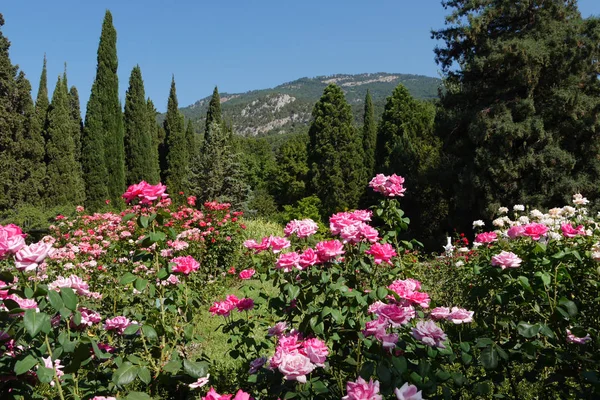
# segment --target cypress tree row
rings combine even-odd
[[[157,124],[156,119],[157,111],[152,101],[148,98],[146,103],[146,107],[149,131],[150,131],[151,144],[149,156],[149,166],[148,183],[155,184],[159,183],[161,179],[160,156],[159,149],[164,141],[164,136],[161,136],[162,128]]]
[[[63,79],[59,77],[53,95],[48,114],[47,131],[48,140],[46,146],[47,171],[46,204],[51,207],[62,205],[75,205],[82,204],[85,198],[84,186],[80,168],[75,159],[75,148],[73,138],[73,122],[70,109],[69,94]]]
[[[205,141],[201,152],[197,153],[190,165],[187,184],[191,194],[196,195],[200,200],[207,201],[217,200],[223,193],[224,182],[227,168],[225,161],[227,154],[227,145],[222,124],[214,120],[209,126],[209,130],[206,135],[210,139]]]
[[[75,86],[72,86],[69,91],[69,101],[71,117],[73,124],[73,138],[75,149],[75,157],[77,162],[81,164],[81,139],[83,128],[83,123],[81,115],[79,95],[77,90]]]
[[[137,183],[141,181],[152,181],[156,179],[153,169],[154,164],[152,158],[154,155],[152,151],[152,129],[154,125],[148,117],[148,106],[146,102],[144,86],[140,67],[137,64],[132,70],[129,82],[129,87],[126,94],[124,118],[125,128],[125,149],[127,169],[127,184]]]
[[[377,137],[377,126],[374,113],[374,108],[369,89],[367,92],[365,99],[363,127],[363,136],[362,140],[364,153],[364,160],[365,170],[367,177],[372,177],[376,173],[375,168],[375,153]]]
[[[204,139],[205,143],[210,140],[209,138],[210,136],[211,128],[210,128],[213,122],[220,124],[222,124],[222,115],[220,97],[217,86],[215,86],[208,108],[205,124],[205,132]]]
[[[353,118],[350,105],[348,104],[340,87],[334,84],[330,84],[326,87],[322,96],[315,106],[312,113],[313,121],[309,130],[308,158],[309,172],[309,188],[322,202],[323,212],[327,215],[343,210],[357,207],[359,199],[364,191],[366,184],[366,176],[363,161],[364,157],[361,136],[353,125]]]
[[[107,10],[104,20],[99,45],[97,71],[88,103],[85,121],[84,133],[82,137],[82,165],[86,184],[87,206],[93,210],[100,208],[108,197],[114,202],[119,202],[122,194],[125,189],[125,180],[123,126],[121,107],[119,99],[117,70],[118,64],[116,49],[116,32],[113,26],[111,13]]]
[[[188,166],[188,146],[185,134],[185,123],[183,115],[179,112],[174,76],[172,80],[166,116],[164,123],[166,152],[165,160],[166,160],[165,182],[171,193],[177,193],[184,190],[184,181]]]

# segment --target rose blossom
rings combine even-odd
[[[316,367],[306,355],[297,352],[295,353],[284,353],[278,367],[279,371],[284,375],[286,380],[295,380],[301,383],[306,383],[306,375],[311,373]]]
[[[299,264],[302,269],[318,264],[320,261],[318,256],[316,252],[311,248],[308,248],[300,255]]]
[[[429,320],[427,321],[419,321],[416,326],[412,330],[412,336],[423,343],[432,347],[436,347],[444,349],[445,347],[442,343],[447,337],[443,330],[436,325],[434,321]]]
[[[302,344],[302,350],[301,352],[309,358],[311,362],[320,367],[323,367],[326,359],[329,353],[328,349],[325,343],[319,339],[315,338],[305,340]]]
[[[403,186],[404,178],[395,174],[390,176],[386,176],[382,174],[378,174],[370,181],[369,185],[373,190],[382,194],[387,197],[404,196],[404,192],[407,190]]]
[[[200,266],[198,262],[191,256],[182,256],[174,258],[169,262],[176,264],[172,268],[172,272],[179,272],[187,275],[191,272],[198,270]]]
[[[250,298],[246,298],[239,300],[236,305],[236,307],[238,310],[238,312],[246,311],[250,310],[254,308],[254,301]]]
[[[221,395],[217,393],[213,387],[211,387],[209,391],[205,397],[202,397],[202,400],[230,400],[233,395],[229,394],[230,395]]]
[[[284,231],[285,236],[288,237],[295,233],[298,238],[305,238],[310,236],[317,232],[319,226],[311,219],[305,219],[301,220],[293,220],[288,223],[285,228]]]
[[[286,272],[291,272],[294,268],[301,269],[299,264],[300,260],[300,255],[294,251],[289,253],[284,253],[280,254],[276,262],[275,268],[282,269]]]
[[[385,262],[391,265],[390,259],[396,256],[397,254],[393,248],[389,243],[382,244],[378,243],[374,243],[369,250],[365,251],[366,254],[371,254],[374,258],[374,263],[379,264]]]
[[[523,234],[525,230],[524,226],[520,225],[516,225],[508,229],[507,234],[511,239],[515,239],[518,237],[523,236]]]
[[[240,279],[245,280],[251,279],[252,277],[256,272],[254,269],[244,269],[246,270],[242,270],[239,274]]]
[[[323,241],[316,244],[316,251],[319,258],[322,262],[330,261],[331,259],[343,254],[344,252],[342,243],[338,240],[332,240],[328,241]]]
[[[287,329],[287,323],[285,322],[278,322],[272,327],[268,329],[268,336],[274,336],[281,337],[283,334]]]
[[[497,241],[497,234],[494,232],[483,232],[478,234],[477,234],[474,241],[480,243],[491,243],[495,241]]]
[[[377,310],[376,314],[384,317],[390,322],[393,327],[398,327],[407,323],[415,317],[415,309],[411,306],[403,307],[393,304],[389,304],[381,307]]]
[[[572,332],[568,329],[566,330],[567,334],[567,339],[566,337],[567,342],[577,344],[584,344],[592,340],[589,334],[588,335],[587,333],[585,337],[578,337],[571,333]]]
[[[569,223],[565,223],[561,225],[561,229],[564,236],[570,238],[577,237],[575,236],[581,235],[585,236],[586,234],[585,230],[583,226],[584,225],[580,225],[575,228],[570,224]]]
[[[430,299],[428,294],[424,292],[420,292],[421,284],[420,282],[414,279],[409,278],[405,280],[397,280],[387,287],[396,293],[401,298],[407,300],[412,303],[417,304],[424,308],[428,308],[429,306]],[[387,296],[391,301],[395,298],[392,296]]]
[[[412,385],[411,386],[407,381],[401,388],[397,388],[394,390],[397,400],[423,400],[422,393],[416,386]]]
[[[357,382],[347,382],[346,391],[347,389],[347,395],[341,398],[343,400],[382,400],[383,398],[379,393],[379,382],[371,380],[367,383],[362,377],[358,377]]]
[[[271,236],[270,239],[270,246],[273,253],[278,253],[282,250],[286,248],[289,248],[291,244],[290,241],[283,237]]]
[[[546,235],[548,231],[548,227],[546,225],[538,223],[531,223],[524,226],[524,230],[522,234],[525,236],[528,236],[537,241],[542,236]]]
[[[104,396],[95,396],[89,400],[118,400],[115,397],[109,396],[108,397]]]
[[[267,357],[260,357],[253,360],[250,364],[250,368],[248,372],[248,374],[255,374],[264,366],[267,361]]]
[[[515,268],[519,267],[522,261],[517,255],[511,252],[502,251],[497,255],[493,256],[490,263],[494,266],[500,266],[503,270],[506,268]]]
[[[210,374],[208,374],[204,377],[198,378],[196,382],[193,383],[188,385],[191,389],[194,389],[202,387],[206,385],[209,381]]]
[[[111,319],[105,319],[104,329],[108,331],[115,330],[118,334],[122,335],[127,327],[133,323],[127,318],[123,316],[118,316]]]
[[[435,307],[431,312],[430,317],[434,320],[446,319],[450,314],[450,309],[447,307]]]
[[[475,311],[468,311],[468,310],[456,307],[452,307],[450,314],[445,318],[455,324],[469,323],[472,322],[472,318]]]
[[[13,254],[17,252],[26,245],[24,238],[25,236],[22,231],[21,228],[13,224],[10,224],[5,226],[0,225],[0,258],[2,258],[8,254]]]
[[[162,199],[169,196],[165,193],[166,189],[166,186],[159,183],[156,185],[150,185],[145,181],[141,181],[140,183],[129,186],[127,190],[122,197],[129,203],[137,198],[141,204],[150,204],[154,201],[158,199]]]
[[[15,267],[20,271],[28,272],[36,269],[53,250],[52,243],[45,243],[41,241],[37,243],[22,247],[15,255]]]

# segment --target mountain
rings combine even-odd
[[[305,131],[310,121],[312,109],[328,84],[335,83],[342,88],[352,108],[357,124],[361,124],[366,90],[370,90],[375,106],[376,112],[381,113],[386,99],[400,82],[405,85],[414,97],[426,100],[432,100],[438,97],[438,89],[441,83],[441,79],[418,75],[383,73],[367,73],[352,75],[342,74],[299,79],[270,89],[256,90],[238,94],[220,93],[224,120],[233,124],[235,133],[246,136],[260,136]],[[194,121],[198,130],[203,131],[203,125],[210,97],[206,97],[181,110],[185,117]]]

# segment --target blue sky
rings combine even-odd
[[[221,92],[242,92],[270,87],[305,76],[327,75],[337,73],[394,72],[439,76],[432,51],[436,43],[430,38],[430,29],[443,27],[445,11],[440,0],[400,1],[396,0],[309,0],[295,1],[275,0],[233,1],[177,0],[117,0],[113,1],[87,0],[23,0],[4,3],[0,11],[5,19],[4,33],[12,42],[10,53],[12,62],[19,65],[31,81],[35,98],[44,52],[48,58],[49,90],[53,90],[57,78],[67,61],[69,84],[77,86],[85,109],[95,74],[97,46],[105,10],[110,8],[118,35],[119,74],[121,99],[125,97],[130,71],[136,63],[141,66],[147,96],[151,97],[160,111],[165,110],[172,73],[175,75],[180,106],[186,106],[211,93],[214,86],[218,85]],[[583,16],[600,15],[600,0],[579,0]]]

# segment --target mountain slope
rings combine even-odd
[[[269,89],[257,90],[239,94],[221,93],[221,100],[224,119],[233,124],[236,133],[246,136],[257,136],[304,131],[309,123],[313,106],[321,96],[324,88],[331,82],[341,86],[352,108],[357,124],[361,121],[366,90],[370,90],[377,111],[381,112],[386,99],[400,82],[405,85],[414,97],[428,100],[437,98],[441,81],[436,78],[417,75],[382,73],[372,73],[368,74],[323,76],[314,78],[303,78]],[[198,130],[203,130],[202,126],[210,98],[206,97],[187,107],[180,109],[186,118],[194,121]]]

